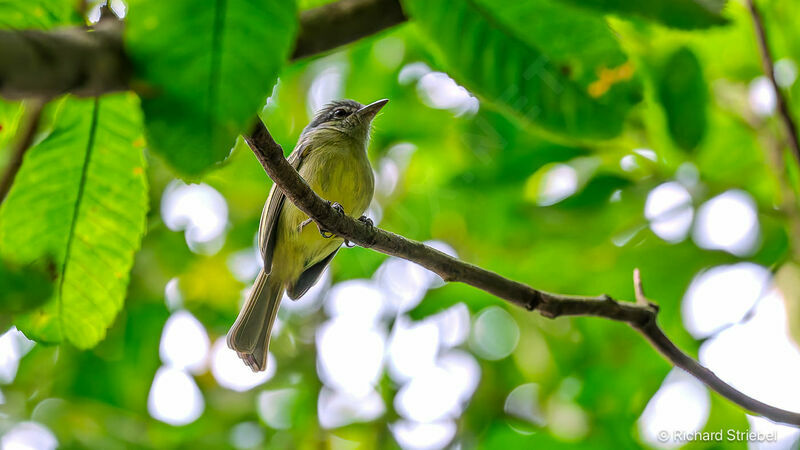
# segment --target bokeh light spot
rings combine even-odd
[[[260,372],[254,372],[246,366],[233,350],[228,348],[225,337],[221,337],[216,340],[211,351],[211,372],[219,385],[225,388],[236,391],[241,392],[249,390],[264,383],[273,377],[277,369],[277,363],[272,353],[268,353],[267,364],[267,370]]]
[[[644,212],[645,218],[649,221],[651,230],[658,236],[666,241],[676,243],[682,241],[687,237],[694,215],[691,196],[684,186],[677,182],[667,182],[656,187],[648,194]]]
[[[182,370],[170,367],[160,367],[156,373],[148,397],[148,411],[152,417],[168,424],[178,426],[188,424],[197,420],[203,412],[205,405],[202,395],[193,378]]]
[[[477,316],[474,323],[470,343],[472,349],[481,357],[488,360],[498,360],[509,356],[518,343],[520,334],[518,325],[511,315],[503,309],[497,306],[490,306],[480,312]]]
[[[766,268],[750,263],[739,263],[734,265],[718,266],[697,275],[690,285],[684,297],[682,307],[683,320],[687,330],[696,338],[705,338],[725,327],[742,320],[755,304],[758,299],[766,293],[771,277],[770,273]]]
[[[640,418],[638,424],[641,435],[647,444],[657,447],[675,447],[680,445],[673,441],[675,431],[689,433],[701,430],[708,418],[710,410],[710,398],[705,386],[699,381],[680,369],[675,368],[669,373],[658,390],[650,400]],[[668,439],[663,438],[666,431]]]
[[[696,223],[693,234],[694,241],[702,248],[727,251],[738,256],[746,256],[752,254],[756,249],[760,236],[760,230],[755,201],[748,193],[738,190],[729,190],[705,202],[698,210]]]
[[[163,330],[160,343],[159,352],[162,361],[171,367],[188,370],[193,373],[202,373],[206,367],[210,344],[208,335],[204,327],[192,314],[185,310],[179,310],[172,314],[167,321]]]
[[[55,450],[58,446],[58,442],[54,434],[45,426],[36,422],[29,421],[16,424],[8,430],[0,438],[0,450]]]

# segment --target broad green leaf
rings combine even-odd
[[[685,29],[706,28],[712,26],[725,24],[729,22],[720,14],[727,0],[653,0],[641,1],[619,0],[567,0],[573,4],[583,6],[602,12],[626,15],[633,15],[656,21],[671,27]]]
[[[140,119],[135,97],[131,94],[121,94],[98,99],[66,99],[58,116],[54,130],[45,140],[29,150],[12,188],[0,211],[0,252],[6,258],[22,263],[53,258],[58,276],[56,294],[43,307],[18,319],[16,325],[31,338],[45,342],[61,342],[66,340],[81,348],[91,347],[101,340],[123,304],[134,253],[138,249],[145,227],[147,192]]]
[[[48,29],[58,26],[81,24],[81,19],[75,8],[78,4],[73,0],[0,0],[0,28],[23,29]]]
[[[662,67],[658,87],[660,100],[664,107],[666,113],[670,135],[675,143],[681,148],[688,151],[693,150],[700,142],[705,133],[707,121],[706,113],[707,101],[707,90],[699,60],[690,49],[683,47],[672,54]]]
[[[406,0],[404,4],[421,28],[433,41],[437,55],[447,70],[469,89],[484,99],[520,116],[541,129],[574,138],[610,138],[620,133],[628,109],[641,99],[641,86],[634,76],[635,69],[620,48],[606,22],[602,19],[584,11],[549,0],[525,1],[510,4],[494,0],[460,0],[452,2],[430,2],[422,0]]]
[[[132,0],[128,19],[126,43],[134,65],[137,89],[141,94],[149,145],[179,171],[188,175],[196,175],[225,158],[233,148],[237,136],[249,127],[270,93],[294,41],[296,22],[294,2],[282,0],[235,0],[200,3],[188,0],[165,1],[159,0]]]

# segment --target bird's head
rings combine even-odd
[[[388,99],[379,100],[365,106],[353,100],[335,100],[317,111],[311,123],[304,129],[303,134],[307,134],[320,130],[331,130],[345,135],[359,141],[367,142],[372,121],[376,115],[388,101]]]

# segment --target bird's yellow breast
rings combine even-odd
[[[305,156],[298,172],[309,184],[312,189],[323,199],[341,204],[346,214],[353,217],[359,217],[365,212],[373,196],[374,178],[365,150],[357,147],[355,142],[336,142],[313,149]],[[299,231],[299,227],[308,217],[291,203],[286,201],[279,219],[274,258],[273,273],[287,282],[295,280],[307,268],[323,259],[341,245],[342,238],[323,238],[315,224],[308,224]],[[287,265],[288,261],[295,262]]]

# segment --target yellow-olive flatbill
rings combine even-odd
[[[264,264],[227,338],[228,344],[253,371],[263,371],[266,367],[269,338],[284,290],[291,299],[298,299],[315,284],[344,241],[309,225],[308,217],[285,198],[280,189],[273,186],[262,213],[258,237],[258,243]],[[343,213],[371,224],[370,220],[363,215],[372,200],[374,188],[373,172],[367,156],[371,124],[375,116],[389,100],[383,99],[365,106],[352,100],[334,101],[317,112],[313,120],[303,131],[288,161],[319,196],[331,202],[333,207]]]

